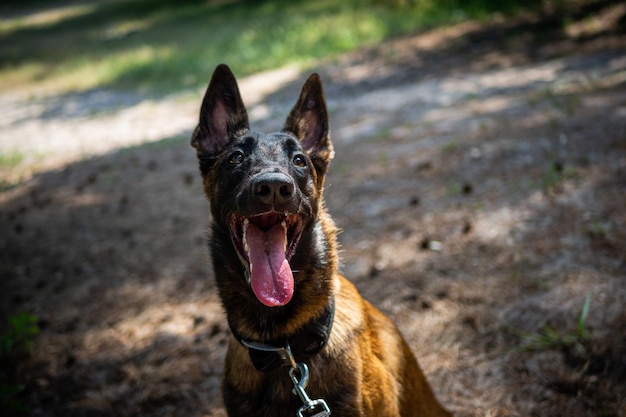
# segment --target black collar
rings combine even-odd
[[[283,341],[275,343],[261,343],[244,339],[233,327],[229,322],[230,329],[237,340],[248,349],[249,355],[252,363],[258,371],[264,372],[268,372],[277,368],[282,365],[291,363],[285,355],[287,346],[289,346],[294,357],[297,362],[301,362],[320,352],[327,342],[330,335],[334,317],[335,308],[334,297],[329,306],[320,317],[312,320],[305,325],[292,336]]]

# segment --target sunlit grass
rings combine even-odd
[[[25,158],[21,152],[14,150],[10,151],[4,151],[0,152],[0,192],[10,188],[21,181],[21,173],[19,168]]]
[[[114,85],[119,82],[121,87],[141,89],[146,87],[147,83],[158,85],[159,72],[167,72],[164,68],[170,62],[170,58],[174,54],[172,48],[168,46],[139,45],[135,48],[119,52],[108,57],[99,57],[92,59],[85,58],[72,60],[63,65],[58,66],[53,76],[53,81],[65,89],[74,90],[79,90],[87,88],[96,88],[102,85]],[[132,75],[123,80],[124,74]],[[167,77],[171,74],[161,74]]]
[[[93,4],[83,5],[77,5],[75,4],[62,7],[33,12],[23,15],[17,14],[15,17],[0,19],[0,35],[13,31],[28,28],[28,29],[45,28],[67,19],[76,17],[93,12],[95,6]]]
[[[215,66],[222,61],[231,65],[240,76],[293,63],[306,64],[394,36],[439,24],[489,14],[495,2],[487,0],[467,2],[420,0],[411,1],[357,0],[319,0],[314,2],[278,0],[269,1],[129,0],[107,1],[101,0],[85,6],[52,7],[40,2],[42,10],[30,14],[22,13],[0,20],[0,90],[31,88],[47,88],[61,91],[80,90],[102,87],[125,89],[153,89],[168,90],[204,84]]]
[[[0,169],[10,169],[14,168],[19,165],[24,158],[24,155],[17,151],[10,151],[8,152],[0,152]]]

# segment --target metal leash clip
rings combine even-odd
[[[325,417],[330,416],[331,412],[325,400],[321,399],[311,400],[305,390],[308,383],[309,377],[308,367],[303,363],[300,362],[295,365],[298,366],[289,368],[289,374],[294,386],[293,393],[299,396],[304,405],[297,411],[297,417]],[[296,376],[294,371],[298,370],[300,374],[300,381]]]

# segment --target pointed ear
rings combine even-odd
[[[221,64],[215,70],[206,92],[201,106],[199,123],[192,135],[191,144],[197,151],[198,155],[215,154],[220,152],[230,141],[236,135],[247,131],[249,127],[247,113],[239,92],[236,80],[228,66]]]
[[[322,83],[318,74],[313,74],[308,78],[303,87],[298,100],[288,116],[283,130],[294,134],[301,142],[304,149],[310,156],[315,164],[324,172],[334,155],[333,147],[330,140],[328,118]]]

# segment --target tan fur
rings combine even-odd
[[[354,399],[355,412],[349,415],[379,417],[430,417],[451,415],[439,405],[412,353],[393,323],[369,303],[361,298],[353,285],[339,274],[336,280],[337,289],[336,298],[337,308],[333,330],[327,348],[309,363],[311,381],[306,391],[317,398],[328,398],[333,396],[333,391],[354,385],[358,393]],[[226,361],[225,378],[235,384],[243,396],[252,396],[268,383],[266,375],[256,371],[249,362],[247,350],[233,340],[230,345]],[[274,382],[277,398],[292,396],[290,384],[284,369],[284,379]]]
[[[452,416],[437,401],[411,350],[393,322],[367,301],[363,299],[353,284],[337,272],[332,287],[335,298],[336,312],[331,335],[326,348],[309,362],[311,380],[307,389],[312,398],[332,398],[334,393],[350,387],[357,387],[353,403],[354,411],[333,412],[333,416],[402,417],[436,417]],[[268,381],[268,376],[256,371],[249,361],[247,350],[233,339],[230,344],[226,362],[225,379],[235,383],[243,397],[252,396],[269,383],[274,384],[277,398],[289,398],[293,396],[286,368],[282,372],[284,377],[276,381]],[[323,221],[325,232],[331,237],[330,263],[336,266],[337,258],[334,226],[329,216],[323,211]],[[310,318],[303,318],[302,324]]]
[[[335,226],[323,203],[324,176],[334,152],[330,141],[327,115],[321,82],[315,73],[304,85],[299,99],[288,117],[282,134],[258,135],[256,140],[266,149],[275,151],[274,172],[290,172],[290,159],[280,157],[284,144],[298,140],[306,159],[306,169],[307,178],[298,182],[298,201],[310,203],[311,207],[307,220],[309,227],[290,263],[295,276],[295,293],[291,302],[279,308],[266,308],[254,297],[244,278],[244,269],[231,241],[228,220],[224,220],[223,207],[231,207],[235,187],[244,195],[250,191],[247,181],[253,176],[229,167],[230,143],[246,140],[249,130],[247,115],[234,77],[227,66],[221,65],[216,69],[204,99],[199,122],[191,141],[198,154],[206,194],[211,204],[213,218],[211,246],[218,288],[231,328],[241,338],[254,341],[289,340],[308,324],[324,316],[334,301],[335,310],[333,326],[327,343],[319,353],[305,359],[310,371],[310,381],[306,390],[311,399],[325,399],[336,417],[435,417],[451,416],[437,401],[412,352],[394,323],[362,297],[354,286],[338,272],[338,256]],[[253,366],[248,350],[232,336],[225,361],[223,387],[225,403],[230,417],[271,416],[293,416],[302,404],[292,391],[293,385],[286,366],[264,372],[259,371]]]

